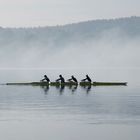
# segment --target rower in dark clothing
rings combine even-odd
[[[84,82],[85,81],[92,82],[91,78],[87,75],[86,74],[86,78],[82,80],[80,80]]]
[[[43,82],[44,81],[50,82],[50,79],[46,76],[48,75],[44,75],[44,79],[40,80]]]
[[[56,82],[61,81],[61,83],[65,83],[65,79],[61,76],[63,75],[59,75],[60,78],[56,80]]]
[[[77,79],[72,75],[70,79],[68,79],[68,81],[78,83]]]

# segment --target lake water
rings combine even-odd
[[[79,140],[90,140],[94,139],[99,140],[139,140],[140,135],[139,131],[140,127],[140,82],[139,77],[140,69],[136,68],[126,69],[115,69],[111,68],[109,69],[105,68],[103,69],[99,69],[77,70],[79,69],[65,70],[60,69],[58,70],[36,69],[32,70],[26,69],[14,70],[16,69],[6,70],[7,69],[0,70],[0,77],[1,81],[0,90],[0,138],[3,140],[47,140],[45,139],[54,140],[72,140],[70,139]],[[56,79],[60,73],[64,75],[67,80],[73,73],[79,80],[85,77],[83,76],[88,73],[92,77],[93,81],[127,81],[129,86],[113,86],[109,87],[105,86],[95,87],[87,87],[83,88],[79,86],[77,87],[66,87],[62,89],[54,87],[26,86],[8,86],[3,84],[7,82],[17,82],[38,81],[42,78],[42,75],[46,74],[50,77],[52,81]]]

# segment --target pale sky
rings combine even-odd
[[[101,19],[115,18],[122,17],[136,16],[140,16],[140,0],[0,0],[0,26],[5,27],[27,27],[42,26],[61,25],[69,23],[84,21],[88,20]]]

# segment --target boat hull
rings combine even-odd
[[[74,82],[67,82],[63,83],[57,82],[49,82],[51,83],[45,82],[29,82],[27,83],[6,83],[6,85],[25,85],[40,86],[79,86],[77,85],[84,86],[126,86],[127,84],[127,82],[91,82],[93,83],[87,82],[80,82],[79,84]]]

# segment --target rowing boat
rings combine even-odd
[[[6,83],[6,85],[25,85],[40,86],[79,86],[77,85],[84,86],[126,86],[127,84],[127,82],[91,82],[93,83],[89,82],[80,82],[79,84],[74,82],[67,82],[63,83],[57,82],[49,82],[51,83],[45,82],[28,82],[26,83]]]

